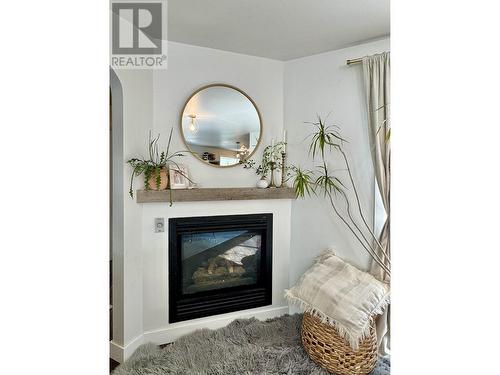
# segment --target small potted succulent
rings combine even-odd
[[[147,190],[166,190],[168,187],[168,164],[177,164],[172,158],[185,156],[182,152],[178,151],[171,154],[169,152],[172,136],[173,129],[171,129],[166,151],[159,152],[158,142],[160,135],[153,139],[150,131],[149,136],[149,159],[133,158],[128,160],[127,162],[133,169],[131,176],[129,194],[133,199],[133,186],[134,178],[143,175],[145,188]]]

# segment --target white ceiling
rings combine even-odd
[[[281,60],[288,60],[346,47],[365,41],[390,35],[390,0],[168,0],[168,39],[172,41]]]

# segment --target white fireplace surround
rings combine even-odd
[[[289,287],[290,230],[291,226],[291,199],[273,199],[269,200],[206,202],[178,202],[171,207],[166,203],[136,204],[141,216],[141,229],[135,233],[141,237],[141,250],[136,253],[136,260],[141,266],[134,269],[135,275],[125,274],[125,282],[135,281],[142,284],[142,297],[134,301],[136,314],[124,318],[124,332],[141,327],[139,334],[128,340],[124,340],[125,345],[121,345],[114,341],[111,342],[111,357],[120,362],[128,358],[140,344],[147,342],[162,344],[172,342],[181,336],[201,328],[218,328],[226,325],[234,319],[254,317],[258,319],[265,319],[289,313],[288,305],[284,298],[284,290]],[[168,322],[168,224],[164,233],[154,233],[154,218],[164,218],[166,224],[170,218],[181,217],[250,214],[257,213],[273,213],[273,288],[272,305],[246,310],[196,319],[170,324]],[[127,294],[125,293],[123,302],[127,304]]]

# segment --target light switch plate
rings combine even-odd
[[[165,223],[164,218],[155,218],[154,222],[155,228],[155,233],[161,233],[165,231]]]

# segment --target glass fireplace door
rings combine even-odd
[[[260,230],[224,230],[220,231],[212,231],[181,234],[182,273],[182,293],[186,295],[196,293],[219,289],[258,284],[260,272],[260,264],[262,237]]]
[[[169,318],[170,323],[246,309],[264,306],[272,304],[272,233],[273,215],[269,213],[255,214],[170,218],[168,234],[169,247],[168,252],[169,271],[168,300]]]

